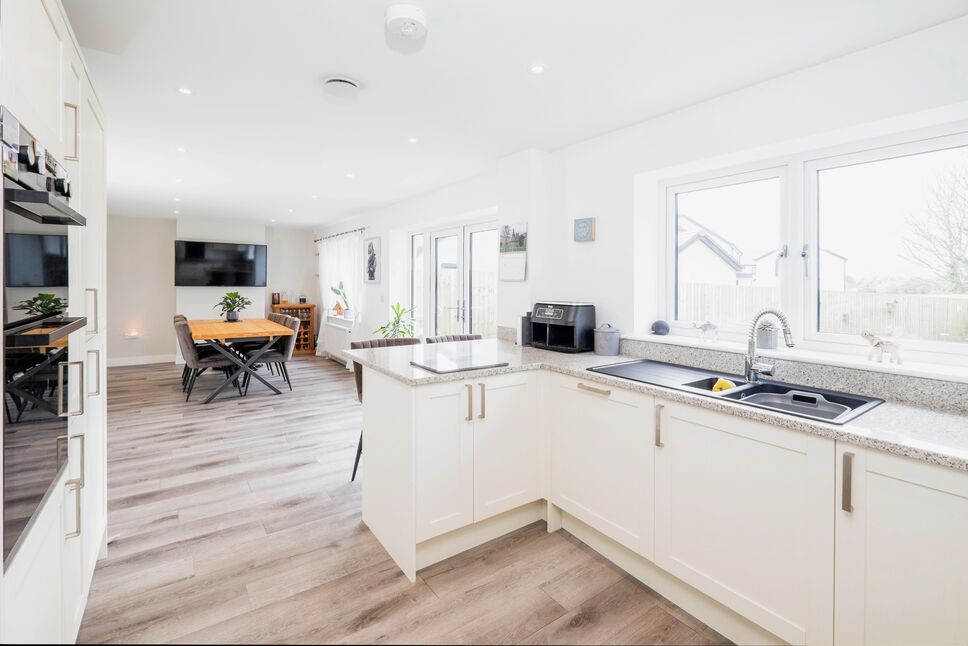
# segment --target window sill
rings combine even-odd
[[[849,368],[874,372],[964,383],[968,383],[968,371],[963,367],[927,363],[907,362],[900,364],[880,363],[869,361],[863,356],[836,354],[793,348],[770,350],[758,349],[758,356],[838,367]],[[631,340],[704,349],[746,355],[746,344],[733,341],[704,341],[697,337],[677,335],[669,335],[641,334],[622,337]]]

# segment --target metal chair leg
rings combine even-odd
[[[192,369],[191,373],[187,387],[187,391],[186,402],[189,401],[196,379],[200,371],[196,369]]]
[[[361,429],[361,431],[359,440],[353,470],[351,478],[351,482],[355,480],[362,452],[363,446],[363,434]]]
[[[292,386],[290,378],[288,374],[288,369],[285,362],[280,362],[278,366],[283,375],[284,379],[292,392]]]

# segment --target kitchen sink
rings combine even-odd
[[[766,380],[747,382],[740,376],[707,371],[691,367],[646,360],[638,360],[589,368],[590,371],[717,398],[730,399],[740,404],[839,425],[856,418],[880,404],[884,400],[845,393]],[[736,384],[734,388],[713,393],[713,387],[720,378],[729,380]]]
[[[831,391],[810,388],[770,381],[761,381],[720,393],[721,397],[734,400],[747,405],[837,424],[841,424],[853,419],[880,404],[883,400]]]

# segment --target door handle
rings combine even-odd
[[[479,383],[480,392],[481,404],[479,419],[486,419],[486,387],[485,383]]]
[[[75,531],[71,532],[65,534],[65,538],[68,539],[76,538],[81,536],[82,524],[81,503],[82,505],[81,487],[74,481],[69,481],[65,484],[69,487],[72,487],[75,493]]]
[[[842,502],[841,507],[842,511],[849,513],[853,512],[852,499],[852,470],[854,453],[850,452],[844,452],[842,460]]]
[[[473,421],[473,386],[470,384],[466,384],[467,398],[467,413],[464,421]]]
[[[86,288],[84,292],[89,292],[93,294],[93,308],[94,310],[93,315],[94,329],[88,331],[88,335],[93,335],[99,332],[98,299],[98,292],[97,288]]]
[[[611,396],[611,390],[599,388],[587,385],[583,383],[578,383],[577,386],[579,389],[605,396]]]
[[[93,350],[88,350],[88,355],[94,355],[95,382],[95,389],[93,392],[89,391],[87,392],[88,396],[96,396],[101,394],[101,388],[100,379],[101,375],[100,362],[100,349],[95,349]]]
[[[84,401],[85,397],[84,378],[84,364],[81,360],[76,362],[62,362],[58,364],[58,380],[57,384],[58,400],[58,417],[64,417],[78,416],[84,414]],[[64,381],[65,371],[69,369],[71,365],[76,365],[80,367],[78,378],[79,382],[79,402],[78,409],[74,411],[69,410],[69,405],[65,407],[64,392]]]
[[[85,465],[86,463],[86,445],[85,434],[81,433],[76,435],[67,437],[68,445],[71,439],[80,439],[80,477],[70,480],[66,484],[74,484],[81,488],[85,487],[86,477]]]
[[[664,445],[661,439],[661,415],[664,405],[658,404],[654,406],[654,446],[661,449]]]

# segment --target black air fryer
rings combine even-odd
[[[560,352],[573,353],[592,351],[594,347],[594,332],[596,321],[594,305],[586,303],[554,302],[539,302],[534,305],[531,318],[531,343],[533,347]]]

